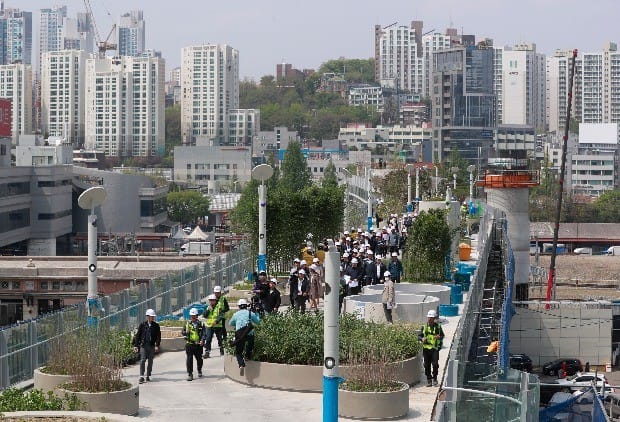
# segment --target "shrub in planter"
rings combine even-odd
[[[20,389],[12,388],[4,389],[0,394],[0,412],[33,411],[60,410],[74,411],[83,409],[83,403],[80,402],[75,395],[66,395],[63,397],[59,397],[50,392],[44,394],[42,390],[35,389],[27,392]]]
[[[267,315],[255,328],[255,345],[252,359],[257,361],[288,364],[311,365],[323,365],[323,314],[307,313],[302,314],[294,311]],[[360,359],[358,354],[365,356],[379,348],[385,351],[385,358],[389,363],[416,357],[421,349],[417,336],[417,326],[396,324],[388,325],[363,321],[350,314],[340,315],[340,364],[349,365]],[[234,354],[234,349],[227,345],[229,354]]]

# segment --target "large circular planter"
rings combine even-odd
[[[224,355],[224,367],[225,375],[234,381],[253,386],[294,391],[322,392],[323,387],[323,366],[280,364],[247,360],[243,373],[239,370],[235,357],[231,355]],[[409,359],[395,363],[394,379],[410,385],[419,383],[422,371],[420,355]],[[348,375],[349,366],[340,366],[340,373],[345,379]]]
[[[136,415],[139,410],[139,385],[131,385],[128,389],[119,391],[109,392],[98,392],[94,393],[77,391],[73,391],[59,387],[55,390],[57,395],[64,396],[65,393],[69,395],[75,394],[78,400],[86,404],[83,410],[91,412],[111,413],[125,415]]]
[[[53,392],[58,385],[65,383],[71,380],[71,375],[65,375],[49,374],[41,371],[42,368],[38,368],[34,370],[34,389],[38,389],[46,393],[50,391]]]
[[[351,391],[343,389],[338,389],[338,412],[339,416],[349,418],[378,419],[382,420],[398,418],[407,414],[409,410],[409,385],[402,383],[401,389],[396,391],[384,392],[363,392]]]

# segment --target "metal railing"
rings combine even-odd
[[[195,303],[210,294],[215,285],[227,287],[244,278],[247,271],[254,267],[254,258],[247,245],[242,244],[234,251],[220,255],[200,265],[168,274],[163,277],[153,279],[146,283],[101,298],[102,312],[98,322],[119,330],[132,330],[143,320],[143,316],[148,308],[155,309],[159,316],[174,314],[190,304]],[[0,329],[0,389],[31,379],[35,369],[46,364],[51,350],[52,340],[60,339],[72,331],[86,326],[86,302],[50,314],[46,314],[18,325],[10,326]]]

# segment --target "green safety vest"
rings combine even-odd
[[[196,326],[191,322],[186,323],[186,334],[187,342],[193,344],[198,343],[201,339],[203,330],[203,326],[202,322],[198,322],[198,325]]]
[[[222,327],[222,319],[217,320],[220,317],[222,305],[222,301],[218,301],[214,308],[212,309],[207,308],[207,311],[205,312],[206,322],[207,327]]]
[[[435,335],[443,335],[442,327],[437,323],[432,326],[425,324],[422,329],[422,336],[427,339],[422,346],[425,349],[440,349],[442,345],[442,338],[435,338]]]

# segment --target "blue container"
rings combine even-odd
[[[473,274],[475,271],[477,267],[476,265],[467,263],[465,262],[459,262],[457,265],[457,272],[463,274]]]
[[[455,305],[462,304],[463,302],[463,294],[461,293],[455,293],[454,290],[451,294],[451,304]]]
[[[439,305],[439,315],[444,317],[457,316],[458,314],[458,306],[456,305]]]

